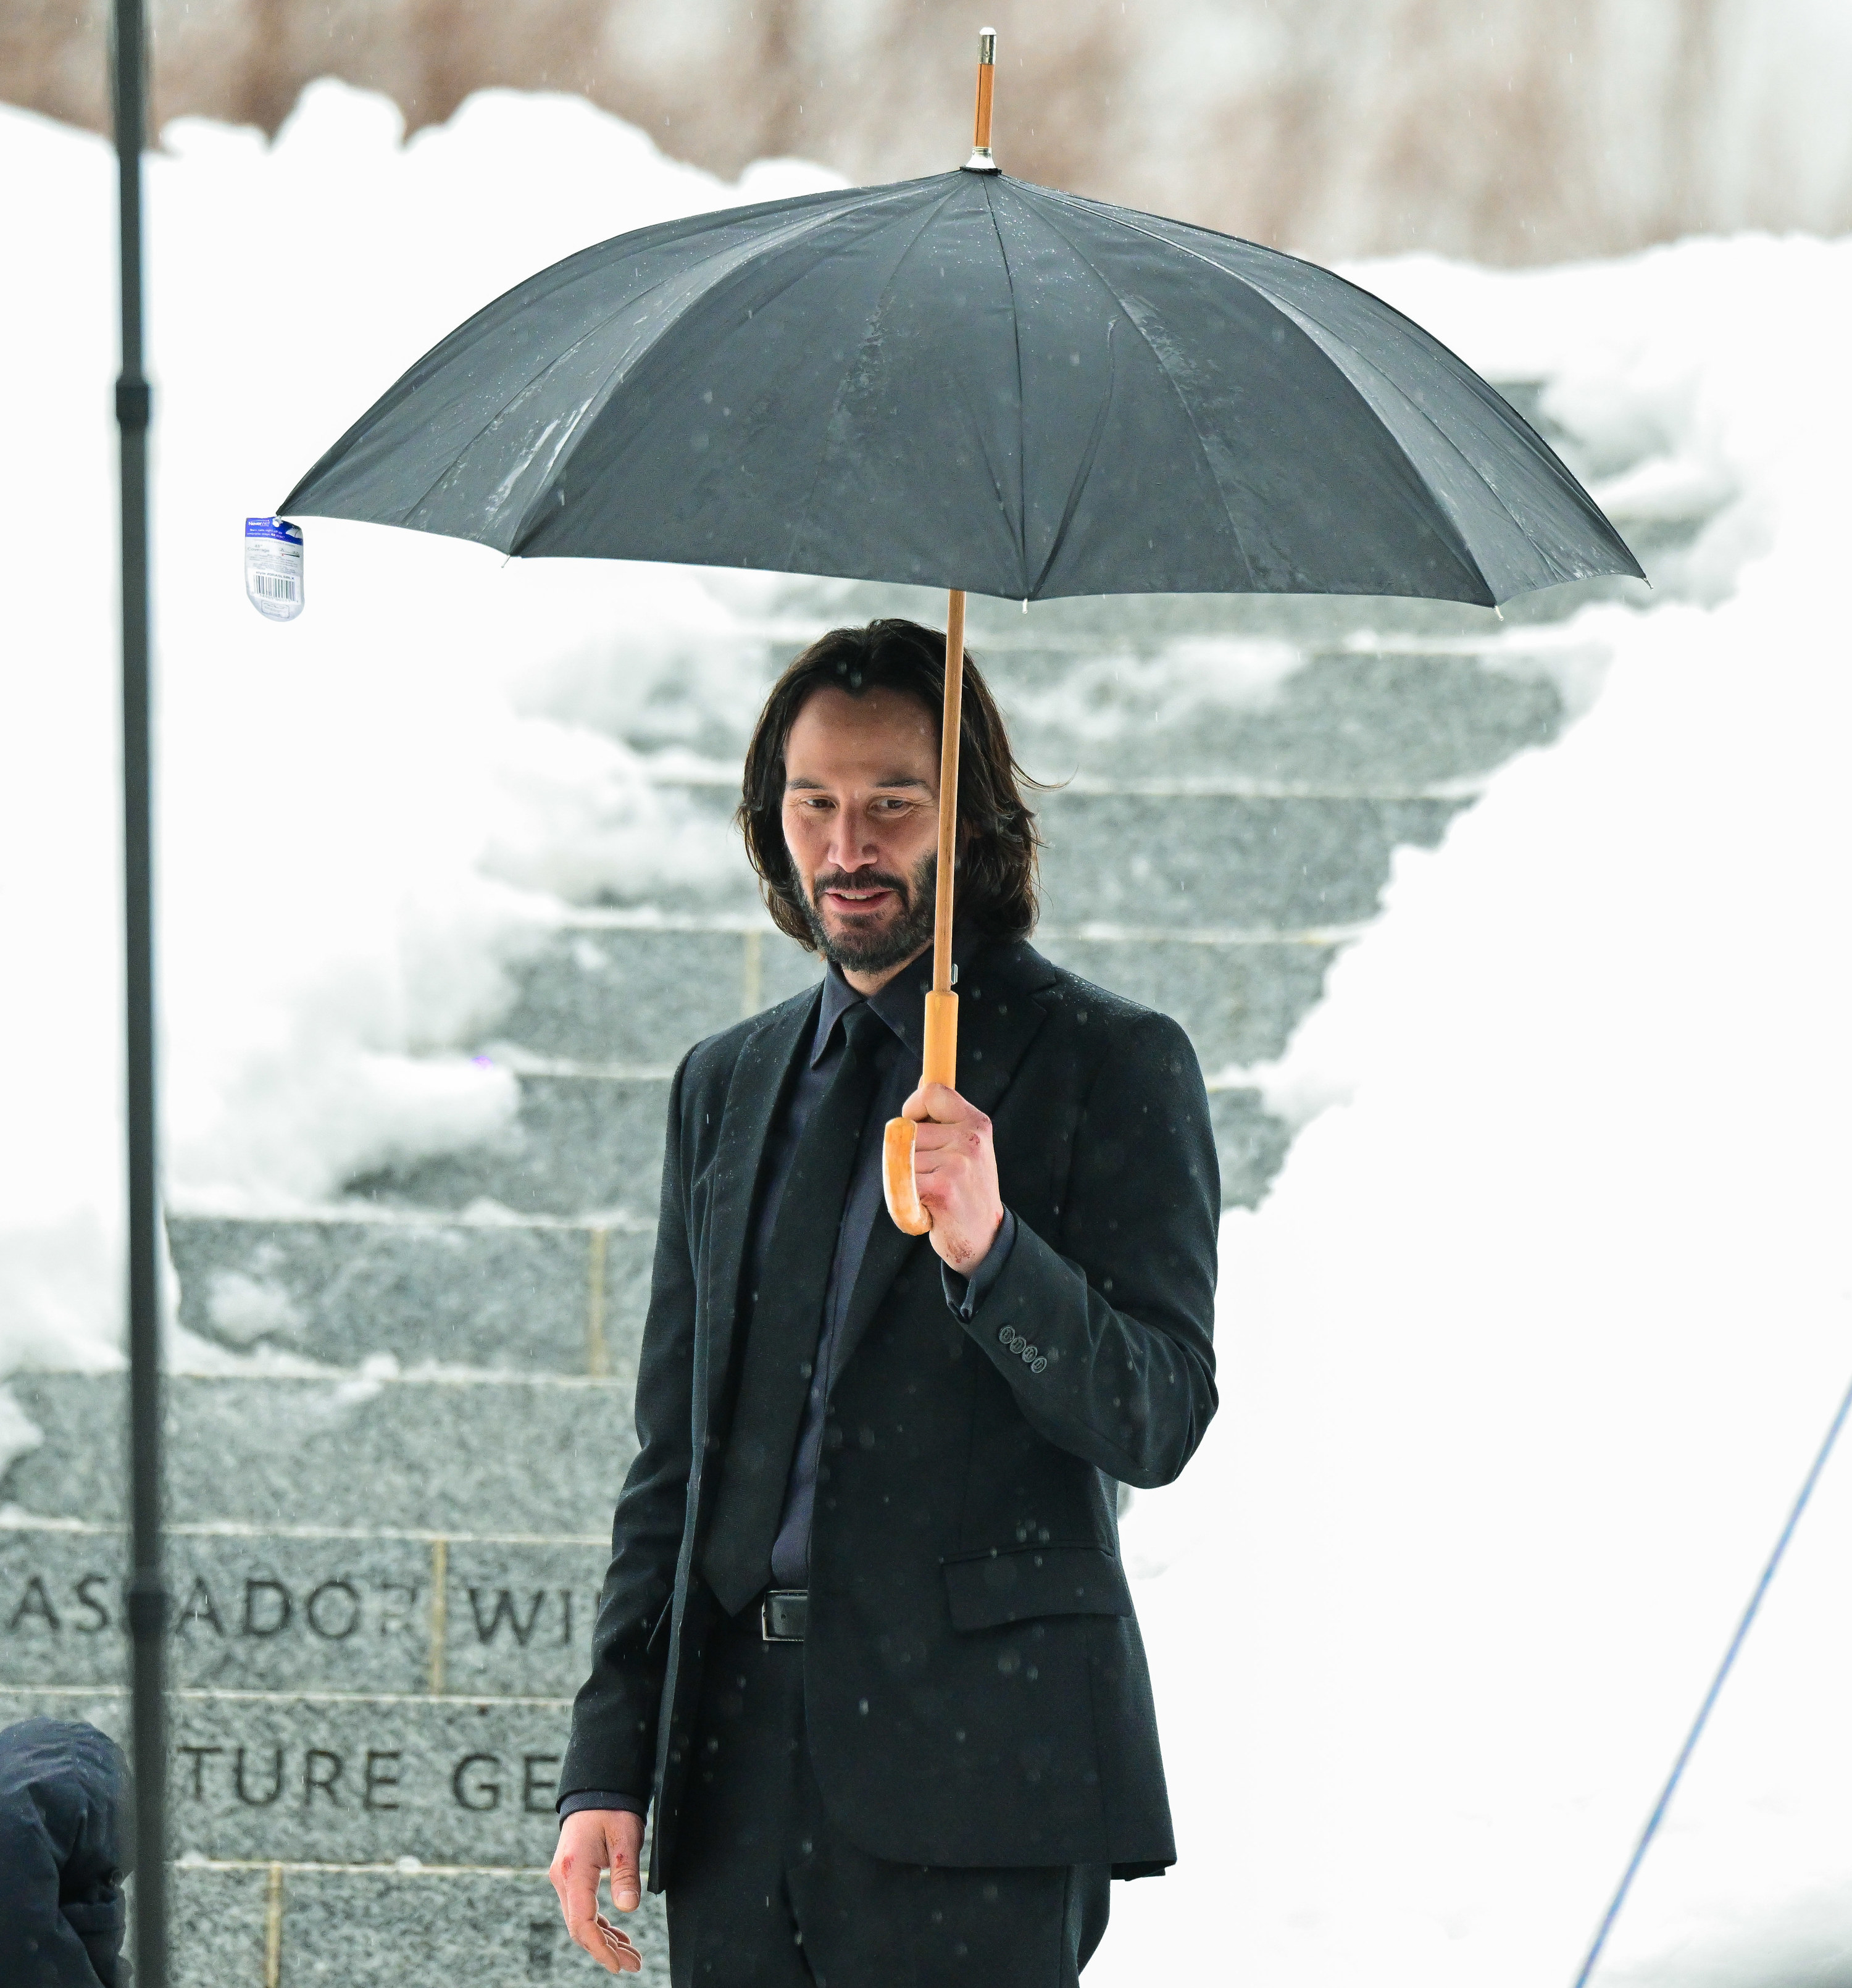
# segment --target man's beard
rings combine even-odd
[[[910,881],[894,872],[820,871],[801,901],[816,947],[826,959],[845,971],[882,972],[902,965],[924,948],[933,938],[936,877],[936,851],[922,858]],[[885,925],[859,929],[852,925],[836,932],[827,929],[817,901],[822,892],[829,888],[881,888],[894,891],[902,901],[899,914]]]

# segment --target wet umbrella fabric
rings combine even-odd
[[[824,193],[661,224],[589,248],[529,279],[470,320],[413,367],[305,476],[279,512],[366,519],[477,540],[512,554],[661,560],[933,584],[1016,599],[1143,591],[1290,592],[1426,596],[1489,605],[1555,583],[1640,570],[1622,541],[1545,443],[1463,362],[1389,306],[1317,266],[1225,235],[992,174],[965,170],[886,187]]]

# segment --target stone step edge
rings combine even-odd
[[[610,1530],[590,1534],[506,1533],[272,1524],[230,1520],[169,1522],[162,1529],[166,1537],[182,1539],[283,1540],[299,1542],[495,1547],[610,1548]],[[0,1536],[40,1533],[76,1538],[126,1537],[129,1529],[125,1523],[34,1515],[16,1507],[0,1508]]]
[[[363,1226],[473,1232],[527,1231],[647,1236],[657,1227],[654,1218],[623,1206],[572,1215],[536,1214],[509,1209],[502,1204],[478,1204],[482,1212],[417,1207],[357,1200],[269,1210],[236,1209],[182,1203],[164,1211],[170,1223],[208,1222],[230,1226]],[[591,1082],[667,1082],[674,1073],[668,1067],[607,1066],[525,1057],[509,1064],[514,1075]],[[1254,1081],[1236,1070],[1204,1073],[1206,1088],[1212,1093],[1256,1088]],[[1333,928],[1330,931],[1293,935],[1289,942],[1322,947],[1347,944],[1357,935],[1356,929]]]
[[[543,1878],[548,1875],[546,1866],[428,1863],[410,1856],[387,1861],[343,1862],[287,1859],[214,1859],[197,1851],[184,1853],[173,1860],[170,1868],[190,1872],[346,1875],[413,1878]]]
[[[167,1702],[197,1705],[225,1702],[286,1705],[505,1708],[512,1707],[569,1712],[575,1702],[572,1696],[448,1691],[399,1692],[347,1690],[312,1688],[272,1689],[230,1688],[171,1687],[163,1693]],[[129,1685],[73,1684],[0,1684],[0,1700],[63,1699],[127,1700],[132,1696]]]
[[[516,1077],[594,1084],[667,1084],[675,1073],[672,1067],[596,1063],[571,1059],[540,1057],[523,1052],[498,1050],[483,1057],[484,1061],[503,1065]],[[580,1219],[555,1221],[553,1226],[596,1229],[617,1226]],[[1252,1087],[1237,1083],[1219,1083],[1205,1076],[1209,1089]],[[632,1228],[654,1227],[632,1213],[630,1219]],[[512,1222],[498,1226],[512,1227],[519,1225]]]
[[[534,1058],[510,1063],[511,1072],[518,1078],[589,1084],[667,1084],[673,1076],[673,1070],[586,1063],[569,1060]],[[1205,1073],[1205,1087],[1211,1091],[1254,1089],[1252,1080]],[[586,1222],[583,1219],[560,1223],[559,1226],[597,1228],[612,1225]],[[633,1214],[632,1222],[636,1228],[655,1226]]]
[[[1431,783],[1401,786],[1269,780],[1238,776],[1168,779],[1112,779],[1076,773],[1047,784],[1058,794],[1087,798],[1114,798],[1377,802],[1387,803],[1473,799],[1483,792],[1491,776],[1489,773],[1465,775]],[[717,766],[711,769],[685,769],[652,775],[649,783],[658,790],[737,791],[739,771]]]
[[[521,1212],[488,1202],[460,1210],[398,1206],[359,1200],[309,1204],[271,1209],[232,1208],[181,1201],[165,1209],[164,1217],[170,1222],[264,1225],[370,1226],[382,1228],[460,1229],[488,1233],[517,1230],[588,1233],[653,1233],[656,1219],[623,1208],[567,1215]]]
[[[237,1385],[344,1387],[360,1384],[371,1388],[451,1387],[571,1388],[628,1395],[631,1383],[613,1376],[533,1371],[418,1366],[389,1373],[363,1368],[318,1366],[309,1371],[228,1371],[172,1363],[163,1367],[164,1377],[170,1381]],[[126,1368],[106,1372],[35,1366],[12,1369],[6,1381],[54,1378],[62,1381],[79,1378],[119,1384],[127,1382]]]
[[[1108,921],[1084,921],[1076,923],[1046,922],[1038,925],[1036,935],[1053,939],[1145,944],[1171,942],[1210,945],[1339,944],[1360,936],[1367,927],[1362,921],[1308,928],[1238,928],[1195,925],[1127,925]],[[718,933],[748,937],[779,936],[768,919],[747,913],[661,913],[651,907],[580,906],[567,908],[547,928],[563,931],[579,930],[678,934]]]

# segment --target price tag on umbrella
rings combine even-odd
[[[300,528],[274,517],[247,518],[245,526],[245,575],[247,597],[262,614],[278,621],[293,619],[302,611],[304,603],[302,533]]]

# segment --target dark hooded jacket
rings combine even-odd
[[[122,1952],[127,1922],[122,1878],[132,1863],[129,1770],[120,1748],[94,1726],[35,1717],[0,1730],[0,1983],[5,1988],[127,1988],[131,1970]]]

